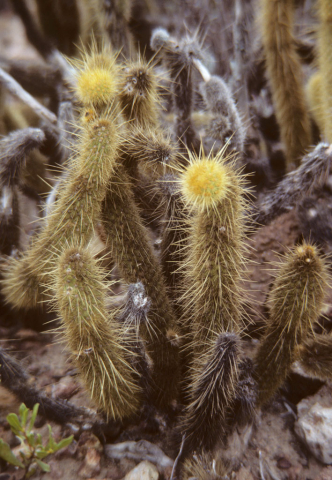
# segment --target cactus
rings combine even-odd
[[[32,408],[36,403],[40,403],[40,413],[48,419],[58,423],[63,424],[77,420],[88,413],[85,409],[77,407],[70,403],[60,399],[53,399],[48,397],[45,393],[38,391],[34,384],[33,378],[29,376],[20,363],[7,352],[0,348],[0,378],[1,386],[6,388],[10,391],[22,402],[26,404],[28,408]]]
[[[62,320],[65,339],[75,363],[79,370],[83,380],[94,401],[109,418],[120,419],[134,415],[138,410],[140,403],[139,397],[140,393],[137,374],[130,365],[128,358],[131,354],[122,344],[122,334],[114,314],[108,315],[105,306],[107,285],[104,281],[105,274],[98,265],[87,249],[74,247],[66,248],[60,258],[56,272],[56,294],[59,312]]]
[[[143,128],[156,126],[157,122],[158,105],[159,101],[158,92],[158,79],[153,68],[153,64],[147,63],[140,59],[138,62],[128,63],[123,70],[123,77],[120,86],[120,102],[124,115],[126,119],[132,121],[134,125],[143,127]]]
[[[308,113],[306,107],[301,68],[295,47],[292,29],[294,4],[293,0],[261,0],[262,16],[262,38],[266,62],[267,74],[271,87],[274,106],[281,133],[281,138],[286,148],[287,166],[288,171],[299,165],[300,159],[311,144],[311,130]]]
[[[332,20],[332,6],[330,0],[318,0],[318,10],[320,23],[318,30],[318,59],[320,78],[321,97],[323,100],[322,104],[324,123],[324,129],[321,131],[325,138],[330,144],[332,141],[332,89],[330,80],[331,74],[332,50],[331,44],[332,38],[332,28],[331,24]]]
[[[270,317],[267,325],[255,359],[256,367],[255,373],[258,384],[258,405],[262,405],[270,399],[285,380],[292,364],[295,359],[295,350],[297,345],[304,341],[311,330],[321,311],[327,282],[327,267],[324,261],[319,255],[315,246],[305,243],[289,251],[281,262],[269,296],[270,312]]]
[[[236,398],[239,379],[240,345],[237,335],[242,329],[242,306],[239,282],[244,272],[244,251],[243,246],[244,236],[242,218],[244,207],[243,180],[229,163],[229,157],[224,158],[222,150],[217,157],[199,157],[189,154],[190,164],[182,173],[179,179],[184,202],[191,213],[188,241],[188,253],[184,263],[184,283],[186,289],[181,299],[184,304],[183,318],[189,331],[191,358],[189,353],[190,366],[187,391],[188,402],[181,425],[181,431],[185,436],[183,455],[184,459],[193,450],[211,449],[228,431],[227,417],[232,410]]]
[[[204,454],[194,455],[186,460],[183,466],[182,477],[180,477],[184,480],[198,479],[201,480],[220,480],[226,478],[227,473],[228,469],[225,463],[220,459],[213,459],[212,455],[207,453],[202,453]]]
[[[168,174],[159,179],[158,183],[158,187],[162,195],[163,201],[165,205],[164,210],[165,214],[161,245],[160,246],[161,256],[161,264],[170,296],[172,298],[179,318],[181,315],[181,302],[179,301],[181,286],[183,283],[183,277],[184,273],[181,267],[185,261],[185,248],[189,233],[186,222],[189,214],[184,202],[183,197],[178,187],[176,176]]]
[[[322,134],[324,134],[325,126],[325,118],[324,103],[322,93],[322,76],[319,71],[311,76],[306,86],[306,92],[307,100],[310,112],[319,129]]]
[[[83,47],[81,58],[69,60],[74,69],[57,59],[54,49],[44,55],[53,58],[48,82],[43,74],[24,67],[18,72],[26,89],[49,97],[49,109],[34,103],[44,121],[42,136],[43,167],[48,161],[51,192],[39,228],[26,251],[15,253],[6,238],[5,253],[13,255],[2,260],[2,294],[16,307],[29,308],[44,299],[47,306],[54,300],[61,324],[59,332],[96,406],[113,425],[135,423],[135,428],[124,433],[130,435],[159,422],[177,447],[183,439],[176,473],[182,477],[217,478],[225,476],[228,468],[211,454],[217,444],[224,446],[253,416],[256,408],[267,402],[286,377],[293,360],[300,359],[304,368],[323,379],[328,376],[329,337],[321,337],[319,345],[308,335],[320,312],[327,276],[325,261],[311,244],[298,246],[286,256],[270,295],[270,318],[254,363],[242,353],[245,349],[244,331],[250,336],[245,305],[246,237],[254,222],[268,223],[277,216],[295,206],[304,195],[323,184],[329,174],[330,146],[322,143],[303,157],[302,163],[271,191],[260,191],[254,208],[247,200],[246,179],[235,165],[246,162],[245,148],[268,164],[268,153],[277,151],[276,136],[266,135],[266,150],[251,138],[245,147],[245,130],[242,117],[227,85],[234,85],[234,69],[226,81],[221,76],[227,63],[218,64],[212,76],[203,63],[204,55],[197,34],[177,38],[160,29],[153,33],[152,46],[162,60],[157,65],[133,54],[125,63],[109,46],[130,47],[129,21],[131,2],[77,1],[80,11],[91,8],[96,14],[87,37],[96,35],[90,48]],[[2,143],[16,147],[8,149],[0,168],[5,206],[2,228],[12,222],[14,232],[7,236],[21,249],[19,230],[21,211],[17,207],[12,217],[7,207],[16,205],[15,195],[7,189],[27,189],[18,195],[19,208],[29,189],[41,203],[35,183],[28,183],[18,139],[27,147],[25,131],[9,135]],[[287,47],[280,59],[298,76],[295,83],[277,86],[289,96],[302,82],[291,41],[291,6],[280,0],[275,23]],[[0,370],[4,384],[18,396],[45,399],[37,390],[29,387],[30,378],[0,351]],[[251,75],[244,79],[251,104],[246,105],[247,120],[261,102],[265,127],[274,117],[265,85],[253,90]],[[72,407],[45,400],[44,414],[81,422],[82,416]],[[300,138],[298,152],[290,151],[294,162],[305,148],[302,135],[308,123],[304,114],[302,132],[296,126],[285,140],[288,149],[294,138]],[[108,272],[103,271],[93,256],[97,243],[100,255],[108,256]],[[128,291],[114,296],[107,279],[113,277]],[[274,29],[263,39],[273,50],[272,61],[277,60]],[[257,77],[257,66],[241,53],[241,43],[237,44],[236,58],[242,58]],[[300,114],[290,103],[301,106],[301,91],[288,102],[286,120],[290,112]],[[212,120],[208,128],[202,123],[193,127],[192,116]],[[59,180],[54,174],[54,166],[66,162]],[[169,69],[163,81],[158,80],[163,64]],[[68,159],[69,141],[74,143],[75,154]],[[18,114],[15,126],[28,121]],[[161,97],[169,85],[172,95]],[[15,68],[3,61],[14,77]],[[70,125],[70,132],[60,132],[61,127]],[[32,165],[27,163],[26,171],[32,176]],[[313,357],[321,361],[312,368]],[[0,123],[6,116],[0,110]],[[71,128],[78,124],[76,136]],[[0,82],[5,77],[0,68]]]
[[[107,235],[107,245],[120,270],[122,276],[126,282],[131,283],[142,282],[148,296],[151,300],[149,323],[140,325],[140,334],[146,343],[147,352],[153,363],[152,377],[156,386],[154,393],[154,401],[165,408],[178,394],[179,370],[178,348],[179,336],[179,330],[175,322],[174,314],[168,297],[160,266],[150,245],[147,233],[143,225],[136,205],[134,201],[129,179],[122,165],[118,165],[107,192],[103,209],[103,220],[105,231]]]
[[[105,46],[99,54],[97,44],[95,42],[91,44],[90,51],[83,51],[82,59],[71,62],[76,68],[76,80],[77,84],[76,89],[76,94],[78,98],[82,103],[84,107],[96,109],[98,113],[108,109],[113,102],[116,96],[119,82],[119,68],[116,62],[116,56],[112,54],[111,50]]]
[[[101,22],[103,29],[110,39],[114,49],[119,50],[121,49],[122,54],[127,58],[134,52],[134,44],[130,30],[128,25],[130,20],[133,0],[116,0],[111,3],[106,0],[99,0],[99,10],[101,18]]]
[[[193,372],[189,395],[189,405],[185,408],[184,417],[180,424],[181,433],[185,436],[183,451],[183,458],[193,451],[211,450],[223,437],[227,431],[227,417],[232,408],[236,395],[239,377],[239,369],[238,369],[240,349],[239,339],[235,333],[221,333],[214,342],[208,340],[204,355],[195,357]]]
[[[116,118],[112,114],[87,122],[83,127],[83,133],[79,148],[79,154],[72,163],[66,178],[66,182],[59,191],[59,197],[50,214],[44,221],[42,230],[29,249],[18,259],[12,258],[8,260],[9,265],[4,274],[2,285],[2,291],[9,303],[17,308],[25,308],[34,307],[43,296],[43,284],[49,284],[49,273],[53,266],[56,253],[66,242],[73,241],[88,243],[94,231],[94,225],[99,219],[101,211],[101,202],[104,198],[109,177],[115,165],[118,141]],[[82,210],[84,214],[84,220],[82,216]]]
[[[215,76],[211,76],[208,80],[200,85],[202,93],[209,110],[213,115],[207,130],[207,134],[213,138],[220,140],[222,147],[226,142],[230,151],[235,151],[239,153],[243,153],[246,134],[245,129],[231,92],[229,88],[222,78]]]
[[[39,129],[27,128],[12,133],[0,141],[0,189],[1,193],[0,230],[0,253],[8,255],[11,253],[13,248],[18,248],[20,245],[20,199],[19,193],[24,186],[24,181],[23,172],[27,157],[31,151],[40,146],[45,140],[45,135],[43,131]]]
[[[170,136],[164,133],[161,129],[145,128],[132,129],[130,138],[126,139],[122,147],[125,152],[126,157],[124,162],[130,174],[133,166],[139,165],[145,174],[156,178],[170,172],[177,162],[178,150],[176,144],[171,140]]]
[[[59,0],[58,2],[54,2],[51,0],[37,0],[37,4],[39,20],[41,24],[43,32],[60,51],[67,55],[73,55],[76,49],[75,44],[79,43],[78,42],[80,31],[78,6],[76,0]]]
[[[222,332],[239,332],[242,328],[241,289],[239,283],[244,273],[244,230],[243,225],[244,201],[243,178],[229,164],[222,151],[215,157],[207,157],[203,155],[201,159],[190,155],[190,165],[182,174],[180,180],[181,189],[185,202],[194,215],[189,228],[188,252],[186,260],[185,277],[186,290],[182,297],[185,307],[185,318],[190,322],[194,341],[194,349],[199,351],[203,348],[206,340]]]
[[[151,40],[151,48],[162,56],[167,67],[172,81],[173,97],[176,108],[176,134],[183,144],[190,149],[199,150],[199,144],[198,137],[193,125],[191,117],[193,107],[193,77],[194,59],[202,58],[201,46],[196,35],[192,36],[188,34],[187,36],[179,41],[169,35],[167,31],[163,29],[156,29],[153,33]]]
[[[151,363],[146,355],[143,342],[139,334],[140,325],[149,322],[149,312],[151,304],[150,300],[146,295],[144,285],[140,282],[129,285],[127,296],[127,300],[123,308],[119,317],[118,322],[121,326],[123,333],[123,342],[128,351],[133,352],[130,359],[134,370],[138,373],[139,379],[139,383],[141,387],[145,402],[148,402],[153,389],[151,379],[151,374],[149,364]]]
[[[332,152],[332,148],[329,144],[320,142],[315,148],[302,158],[301,165],[295,170],[287,174],[274,190],[268,193],[260,203],[255,208],[251,221],[261,225],[269,224],[274,219],[299,203],[304,196],[309,196],[314,189],[322,186],[327,179],[330,169],[330,165]]]
[[[321,334],[313,336],[313,338],[309,338],[297,348],[297,357],[299,360],[306,373],[315,378],[318,378],[324,381],[330,380],[332,376],[332,368],[331,370],[332,362],[331,358],[332,340],[331,335]]]

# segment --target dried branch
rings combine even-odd
[[[4,86],[9,92],[31,108],[35,112],[37,116],[49,123],[54,124],[57,122],[57,118],[55,114],[54,114],[35,99],[26,91],[25,91],[15,79],[1,68],[0,69],[0,84]]]

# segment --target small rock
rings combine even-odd
[[[162,450],[156,445],[155,445],[143,439],[138,441],[129,441],[116,444],[109,444],[105,446],[104,450],[107,457],[115,459],[119,459],[130,458],[136,461],[136,463],[145,460],[150,461],[158,467],[162,474],[166,468],[173,467],[173,460],[166,456]]]
[[[87,479],[99,474],[101,469],[100,463],[101,457],[100,453],[95,449],[93,448],[88,448],[87,451],[85,458],[84,463],[80,469],[79,470],[79,476],[83,478],[87,478]]]
[[[53,386],[53,396],[57,398],[69,400],[79,389],[79,386],[73,381],[72,377],[68,376],[67,377],[63,377],[61,381]]]
[[[125,476],[124,480],[158,480],[159,476],[159,474],[157,469],[151,462],[147,461],[144,461],[140,463],[132,470]]]
[[[292,465],[289,460],[285,457],[279,457],[277,461],[277,467],[280,469],[289,469]]]
[[[92,448],[99,452],[101,454],[103,450],[103,448],[99,440],[93,433],[89,432],[83,432],[80,437],[78,441],[78,446],[77,455],[78,459],[84,459],[87,453],[88,449]]]
[[[304,406],[299,405],[298,413],[299,415],[298,419],[295,425],[295,432],[305,443],[310,451],[315,457],[316,459],[325,464],[332,464],[332,408],[324,407],[318,402],[317,402],[308,409],[306,408],[307,404]]]

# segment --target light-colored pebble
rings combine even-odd
[[[158,480],[159,478],[159,474],[157,469],[151,462],[147,461],[144,461],[140,463],[124,477],[124,480]]]

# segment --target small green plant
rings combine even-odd
[[[6,417],[12,431],[17,437],[21,443],[18,455],[15,455],[8,444],[0,438],[0,457],[12,465],[25,469],[25,478],[28,478],[34,474],[39,466],[43,472],[50,472],[50,466],[41,460],[47,456],[69,445],[73,439],[73,435],[56,443],[53,437],[51,426],[48,424],[49,436],[46,445],[43,445],[41,434],[36,434],[32,431],[36,418],[38,412],[39,404],[35,404],[29,421],[28,422],[29,410],[23,402],[19,409],[19,418],[16,414],[11,413]]]

